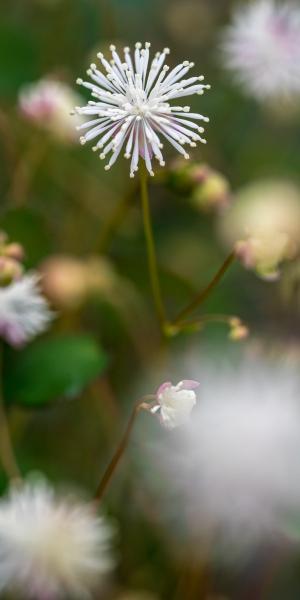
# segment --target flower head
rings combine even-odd
[[[131,158],[130,174],[132,178],[138,169],[140,155],[144,159],[148,172],[153,176],[152,157],[156,158],[161,165],[165,164],[163,159],[161,137],[167,139],[184,158],[189,158],[184,146],[196,147],[196,142],[206,143],[201,136],[204,130],[193,121],[209,121],[203,115],[189,112],[190,106],[171,106],[169,101],[195,94],[201,94],[210,86],[202,84],[203,77],[185,77],[194,64],[187,60],[170,70],[164,63],[169,52],[168,47],[158,53],[150,61],[149,42],[142,48],[142,43],[136,43],[133,57],[128,47],[124,47],[124,58],[120,58],[115,46],[111,46],[112,59],[109,63],[100,52],[98,56],[105,72],[98,71],[96,64],[92,64],[87,72],[92,81],[88,83],[78,78],[77,83],[89,89],[96,101],[90,101],[87,106],[75,109],[79,115],[91,116],[91,120],[79,126],[78,129],[88,129],[87,133],[80,138],[82,144],[99,137],[93,151],[100,150],[100,158],[104,159],[111,152],[110,160],[104,169],[108,170],[115,163],[121,151],[125,146],[125,158]]]
[[[235,74],[236,78],[248,93],[259,100],[285,98],[300,94],[300,9],[295,2],[270,0],[255,0],[247,5],[236,8],[233,17],[232,24],[227,27],[224,32],[222,48],[225,66]]]
[[[68,499],[58,499],[52,488],[43,480],[33,480],[25,483],[22,487],[11,490],[8,496],[0,501],[0,590],[19,590],[23,596],[41,600],[45,598],[49,600],[68,597],[84,599],[90,597],[89,592],[113,566],[109,545],[112,534],[111,528],[102,517],[96,516],[89,505],[75,503]]]
[[[21,91],[19,97],[19,104],[21,112],[28,120],[45,129],[57,139],[64,142],[73,142],[77,139],[74,130],[74,125],[70,114],[73,109],[74,103],[80,100],[79,96],[75,94],[69,86],[62,82],[46,78],[25,86]],[[83,120],[77,117],[78,124]]]
[[[0,288],[0,334],[9,343],[14,346],[21,346],[40,333],[44,331],[52,320],[53,314],[50,310],[47,302],[40,292],[39,283],[39,278],[36,274],[32,273],[22,277],[18,280],[5,287]]]
[[[190,414],[196,403],[196,395],[194,391],[199,385],[199,382],[192,380],[182,380],[175,386],[170,382],[164,382],[159,388],[156,393],[157,404],[152,408],[152,412],[159,414],[160,422],[169,429],[172,429],[185,423],[189,420]]]

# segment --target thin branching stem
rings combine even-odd
[[[10,480],[20,480],[21,478],[20,471],[15,456],[11,439],[8,421],[4,402],[3,391],[3,372],[2,347],[0,349],[0,456],[3,467],[4,470]]]
[[[127,426],[119,444],[110,462],[105,471],[95,494],[95,502],[98,504],[101,500],[123,455],[128,445],[131,433],[137,416],[141,410],[149,411],[151,408],[151,403],[156,397],[152,395],[148,395],[138,401],[135,405],[130,416]]]
[[[225,260],[215,275],[206,288],[196,295],[194,299],[183,309],[181,310],[172,322],[172,325],[177,325],[198,308],[206,299],[215,288],[218,284],[235,259],[235,253],[231,252]]]

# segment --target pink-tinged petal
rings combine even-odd
[[[183,389],[190,389],[190,390],[198,388],[200,386],[200,382],[199,382],[195,380],[182,380],[179,385]]]
[[[159,398],[159,397],[164,391],[172,386],[172,382],[166,382],[162,384],[161,385],[158,389],[156,393],[156,397]]]

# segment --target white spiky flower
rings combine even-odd
[[[41,293],[39,283],[39,276],[35,273],[30,273],[13,282],[9,286],[0,288],[0,335],[10,344],[17,347],[25,344],[38,334],[46,330],[53,317],[53,313],[50,309],[46,300]]]
[[[256,0],[246,5],[237,7],[233,15],[232,23],[225,29],[222,47],[224,64],[235,76],[246,92],[260,100],[281,98],[285,99],[300,93],[300,8],[295,2],[270,0]]]
[[[78,79],[77,83],[91,90],[94,101],[89,101],[86,107],[76,107],[76,113],[93,117],[92,119],[77,128],[89,130],[81,138],[82,144],[99,137],[93,151],[101,149],[100,158],[104,159],[111,152],[110,160],[104,169],[109,170],[114,163],[125,145],[125,158],[131,158],[130,175],[132,178],[138,169],[140,155],[144,159],[148,172],[153,176],[152,157],[156,158],[162,166],[165,164],[163,159],[161,137],[165,138],[181,154],[188,160],[189,156],[184,145],[193,147],[199,142],[205,143],[205,139],[200,136],[204,130],[194,120],[207,122],[209,118],[197,113],[190,113],[190,106],[171,106],[169,101],[195,94],[201,94],[211,86],[202,84],[203,76],[184,78],[195,63],[185,61],[170,70],[164,63],[169,52],[168,47],[156,54],[151,62],[150,57],[150,43],[146,43],[143,49],[141,43],[136,43],[133,58],[128,47],[124,47],[124,59],[120,58],[115,46],[111,45],[112,60],[108,62],[100,52],[98,56],[104,68],[104,73],[100,72],[93,63],[87,72],[93,83]]]
[[[90,505],[66,498],[58,498],[52,488],[42,479],[31,479],[20,487],[12,488],[7,496],[0,501],[0,592],[9,591],[22,593],[22,597],[38,600],[54,600],[67,597],[82,599],[91,598],[90,592],[103,581],[105,575],[112,568],[113,563],[110,546],[113,530],[104,518],[96,515]]]

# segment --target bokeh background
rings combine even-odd
[[[238,316],[249,326],[250,336],[238,345],[228,339],[228,325],[214,322],[195,334],[182,334],[162,345],[155,317],[146,267],[146,255],[137,181],[128,179],[128,164],[122,158],[108,174],[91,148],[61,138],[26,118],[20,109],[19,98],[25,86],[46,77],[61,81],[83,96],[74,83],[101,50],[106,51],[112,42],[119,47],[149,40],[155,51],[167,46],[172,50],[168,62],[173,65],[185,59],[192,60],[213,88],[202,97],[192,98],[192,106],[210,118],[206,134],[208,145],[192,151],[192,160],[198,165],[206,164],[223,175],[229,202],[241,187],[257,179],[284,179],[299,185],[300,110],[260,104],[246,97],[222,66],[219,37],[235,3],[227,0],[60,0],[2,0],[0,28],[0,91],[1,229],[24,246],[26,267],[44,272],[43,287],[57,314],[52,329],[21,351],[4,346],[3,384],[17,457],[23,471],[41,470],[58,485],[93,492],[116,443],[137,394],[152,393],[164,379],[184,379],[182,356],[193,355],[193,365],[198,360],[196,378],[204,377],[201,368],[203,355],[217,361],[221,355],[264,353],[288,356],[296,365],[299,358],[300,262],[291,264],[278,282],[265,282],[236,262],[205,305],[205,314],[219,313]],[[269,555],[255,556],[236,568],[222,568],[211,561],[195,591],[178,589],[178,578],[185,566],[183,557],[177,554],[165,530],[158,525],[159,504],[144,489],[144,467],[139,458],[142,441],[137,435],[105,498],[105,509],[119,525],[118,568],[106,598],[140,599],[199,598],[261,598],[257,582],[263,580]],[[163,292],[169,315],[173,315],[213,276],[227,254],[219,233],[220,210],[206,209],[195,201],[190,188],[180,184],[180,169],[170,149],[167,169],[150,181],[151,205]],[[296,600],[300,595],[300,555],[291,561],[273,561],[273,575],[264,597]],[[154,423],[146,435],[157,435],[158,424]],[[1,474],[1,485],[4,490],[7,481]],[[115,212],[122,198],[121,212]]]

